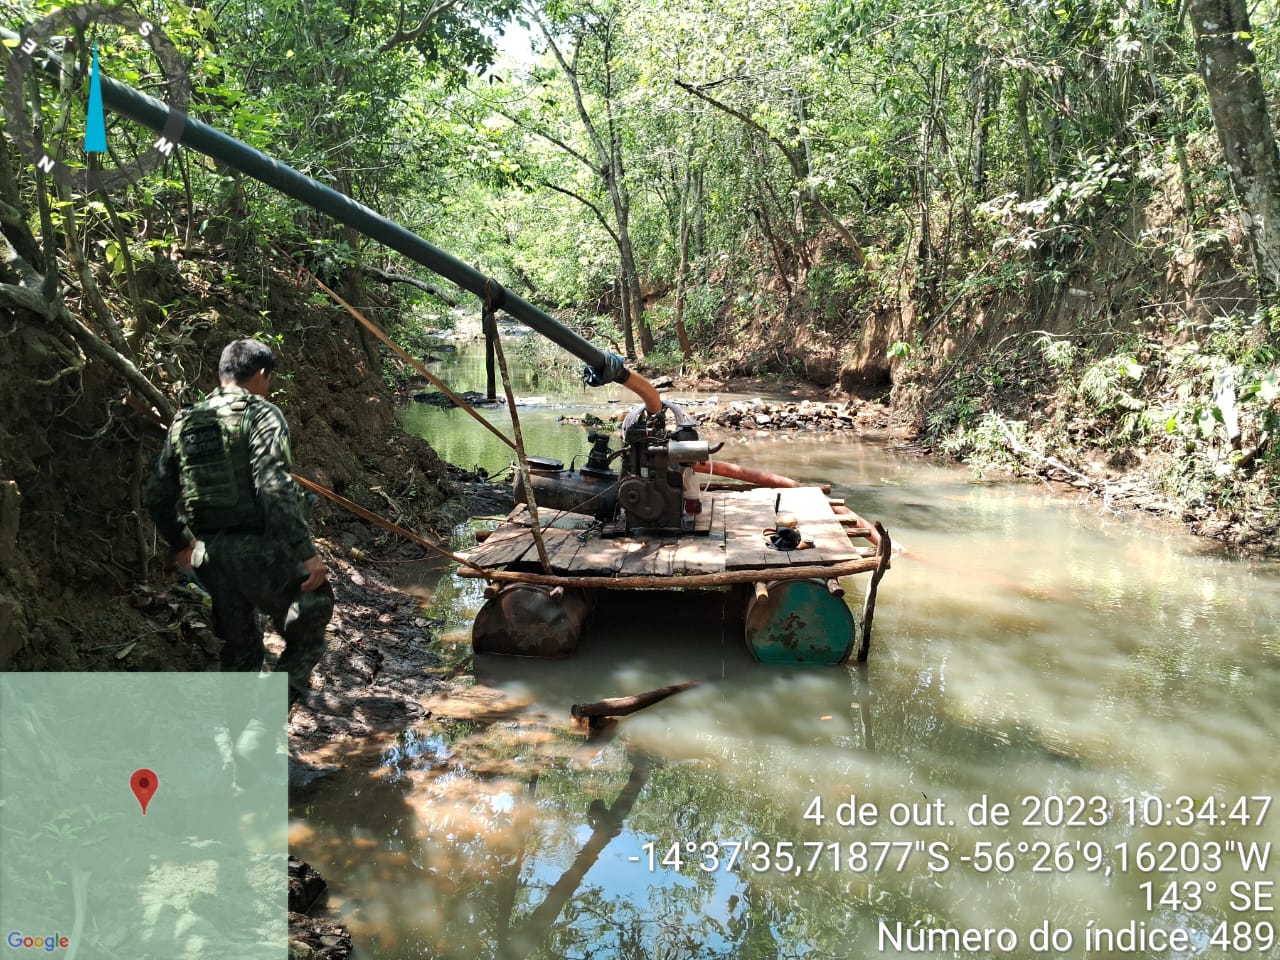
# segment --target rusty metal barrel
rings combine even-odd
[[[841,592],[837,594],[823,579],[797,579],[756,584],[747,604],[745,630],[747,646],[755,659],[765,663],[842,664],[848,660],[856,646],[858,628],[852,613]]]
[[[575,652],[589,612],[590,603],[584,591],[530,584],[515,583],[504,587],[484,604],[478,613],[473,628],[473,649],[478,653],[547,658],[567,657]]]

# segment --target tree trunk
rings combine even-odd
[[[652,335],[643,316],[643,302],[629,229],[629,197],[626,189],[622,142],[613,113],[615,94],[610,66],[616,10],[609,10],[590,29],[596,34],[605,68],[602,97],[605,111],[605,127],[603,133],[589,113],[579,80],[577,69],[578,56],[586,33],[576,35],[572,62],[566,58],[544,21],[535,16],[535,20],[570,87],[576,110],[599,163],[592,167],[604,182],[614,209],[616,225],[615,241],[619,251],[621,282],[621,314],[629,357],[634,355],[633,330],[638,327],[642,354],[652,351],[654,345]]]
[[[692,350],[684,321],[688,281],[691,225],[689,220],[690,190],[693,179],[691,173],[686,173],[685,191],[681,194],[678,230],[679,258],[676,281],[676,295],[674,323],[683,359],[687,363],[692,360]]]
[[[795,229],[798,237],[804,238],[811,223],[817,219],[816,210],[817,192],[812,180],[812,140],[804,131],[806,127],[804,100],[798,90],[792,88],[788,92],[793,105],[793,121],[788,132],[789,140],[800,143],[800,150],[795,151],[796,162],[793,167],[797,200],[795,211]]]
[[[763,203],[752,210],[760,230],[769,244],[773,254],[779,278],[783,286],[788,300],[792,299],[794,292],[789,277],[788,263],[781,244],[773,231]]]
[[[1021,200],[1028,200],[1035,194],[1038,184],[1038,157],[1035,144],[1031,134],[1029,113],[1031,80],[1029,73],[1024,69],[1019,76],[1016,106],[1018,128],[1024,156],[1024,177]]]
[[[1280,160],[1268,115],[1265,96],[1249,39],[1252,35],[1245,0],[1190,0],[1189,6],[1201,74],[1208,92],[1212,115],[1241,213],[1241,222],[1254,259],[1259,296],[1266,300],[1280,288]]]
[[[607,119],[611,133],[605,178],[614,208],[617,227],[617,243],[623,280],[623,289],[633,328],[639,335],[641,356],[653,352],[654,344],[652,334],[644,317],[644,305],[632,241],[629,230],[630,206],[629,194],[625,182],[625,171],[621,142],[614,129],[611,100],[606,103]]]
[[[700,88],[680,80],[675,80],[676,85],[720,110],[740,120],[780,151],[786,159],[791,169],[794,181],[798,183],[808,179],[808,175],[803,159],[794,148],[772,134],[758,122],[748,115],[711,97]],[[812,197],[817,213],[827,221],[844,241],[860,266],[866,266],[866,256],[861,244],[834,214],[814,189]],[[808,260],[807,251],[801,251],[801,259]],[[804,240],[802,235],[797,242],[803,246]]]
[[[971,151],[971,164],[969,176],[969,184],[975,198],[979,200],[984,196],[986,187],[989,134],[989,122],[992,112],[992,101],[998,93],[998,86],[993,84],[986,58],[990,54],[985,50],[980,50],[981,61],[976,67],[972,78],[973,102],[970,133]]]
[[[615,283],[615,287],[624,342],[625,355],[628,360],[633,360],[636,356],[634,333],[634,327],[632,321],[630,293],[627,288],[625,277],[620,276]]]
[[[630,316],[632,329],[639,334],[641,356],[653,351],[654,345],[652,334],[643,315],[643,302],[629,229],[629,204],[624,191],[617,188],[616,184],[611,179],[609,183],[610,193],[614,195],[615,215],[618,226],[618,243],[623,284],[624,309]]]
[[[919,215],[919,239],[917,247],[917,291],[918,309],[922,315],[932,315],[938,303],[937,289],[940,281],[936,264],[931,205],[933,117],[927,114],[921,121],[918,137],[917,171],[915,188]]]

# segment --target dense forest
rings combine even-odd
[[[1277,9],[1236,0],[866,3],[859,0],[553,0],[318,0],[312,4],[156,2],[131,4],[179,50],[190,85],[189,114],[338,189],[464,259],[598,341],[657,369],[701,378],[772,377],[887,401],[929,449],[968,459],[976,469],[1050,473],[1105,496],[1123,481],[1139,502],[1229,541],[1268,543],[1275,526],[1275,401],[1280,392],[1280,162],[1270,124],[1280,65],[1270,35]],[[167,416],[211,386],[212,357],[230,335],[259,335],[275,342],[293,374],[281,398],[326,482],[378,508],[377,491],[438,511],[446,496],[440,462],[401,438],[373,449],[362,438],[390,434],[389,365],[375,339],[306,282],[302,264],[406,344],[449,321],[447,299],[466,299],[369,240],[190,150],[177,150],[146,175],[107,191],[78,191],[40,167],[14,135],[14,110],[28,112],[47,144],[76,141],[93,39],[104,57],[147,54],[136,35],[122,30],[54,37],[68,67],[57,82],[13,71],[16,37],[6,38],[6,125],[0,157],[0,338],[0,664],[53,630],[53,609],[89,637],[95,630],[64,607],[81,584],[103,579],[114,592],[158,569],[153,534],[139,512],[139,487]],[[53,4],[8,1],[4,24],[16,32],[52,13]],[[142,152],[153,135],[108,115],[112,144]],[[146,91],[161,86],[154,64],[118,77]]]

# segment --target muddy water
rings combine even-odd
[[[1270,802],[1280,790],[1280,570],[1274,565],[1225,557],[1189,538],[1037,486],[976,484],[963,471],[924,464],[887,447],[825,437],[731,439],[726,457],[809,480],[828,480],[861,514],[881,519],[907,550],[883,582],[870,661],[865,667],[789,670],[750,663],[722,599],[642,595],[600,611],[575,660],[545,663],[466,657],[470,620],[480,603],[477,584],[446,575],[421,587],[442,626],[438,652],[475,678],[467,695],[433,705],[434,718],[297,798],[292,846],[332,879],[332,906],[352,927],[362,958],[430,958],[1118,957],[1280,956],[1275,940],[1280,813]],[[567,721],[570,703],[641,691],[689,678],[707,682],[590,737]],[[538,436],[582,435],[556,422],[559,411],[526,412]],[[438,417],[427,432],[434,442],[445,429]]]

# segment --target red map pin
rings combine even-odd
[[[148,804],[158,788],[158,777],[153,771],[147,768],[140,768],[133,773],[130,779],[130,787],[141,806],[143,815],[146,814]]]

